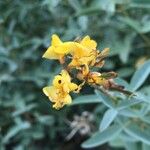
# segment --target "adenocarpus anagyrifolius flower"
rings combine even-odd
[[[68,94],[73,91],[74,92],[78,92],[79,89],[80,91],[80,84],[79,86],[76,84],[72,82],[71,83],[71,78],[69,74],[66,70],[62,70],[60,74],[55,76],[53,81],[52,86],[45,87],[44,86],[43,91],[48,98],[54,103],[53,107],[57,109],[59,109],[63,107],[63,106],[71,103],[72,101],[71,96]]]
[[[62,42],[58,36],[54,34],[53,36],[52,34],[51,46],[49,47],[48,48],[46,52],[44,53],[43,57],[49,59],[57,59],[62,63],[64,63],[64,56],[69,53],[70,53],[73,47],[74,43],[75,42]]]
[[[110,90],[111,88],[128,94],[123,88],[123,87],[118,85],[114,83],[113,78],[114,78],[118,75],[114,72],[101,73],[99,72],[92,72],[93,68],[97,67],[101,68],[104,64],[104,58],[107,57],[107,56],[109,52],[109,48],[106,48],[102,51],[97,50],[97,43],[88,36],[86,36],[82,39],[78,41],[72,41],[62,42],[58,36],[54,34],[52,37],[51,44],[46,51],[43,56],[45,58],[50,59],[54,59],[59,60],[60,64],[64,68],[58,76],[57,74],[54,78],[51,86],[44,87],[43,90],[44,94],[48,97],[53,104],[53,108],[58,109],[62,108],[65,105],[71,104],[72,100],[71,95],[70,97],[70,92],[73,92],[78,93],[85,83],[97,88],[100,89]],[[76,83],[72,82],[72,79],[78,80],[78,82],[82,82],[78,85]]]

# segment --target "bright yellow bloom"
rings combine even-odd
[[[97,50],[96,49],[97,43],[88,36],[87,36],[83,38],[80,43],[74,43],[75,45],[75,47],[71,54],[72,54],[73,57],[71,63],[70,62],[69,67],[76,67],[78,70],[81,66],[85,66],[84,68],[85,72],[83,73],[87,74],[88,70],[89,72],[88,66],[95,63],[97,54]]]
[[[53,107],[53,108],[58,109],[62,108],[65,104],[66,105],[71,104],[72,100],[70,95],[68,93],[64,93],[55,87],[53,86],[49,86],[51,87],[47,87],[43,88],[43,91],[46,96],[48,96],[48,97],[53,104],[54,102]]]
[[[72,51],[74,44],[74,42],[62,42],[59,37],[55,34],[51,36],[53,37],[52,38],[51,45],[46,51],[43,56],[44,58],[51,59],[57,59],[61,61],[59,62],[63,62],[64,56]]]
[[[53,107],[57,109],[59,109],[63,107],[65,105],[67,105],[71,103],[72,101],[71,96],[68,94],[72,91],[76,91],[75,92],[79,90],[80,86],[76,85],[76,84],[71,82],[71,78],[67,71],[66,70],[62,70],[62,71],[59,75],[55,76],[55,77],[53,81],[53,85],[48,87],[43,88],[43,91],[45,95],[49,97],[50,101],[54,103]]]
[[[77,89],[78,88],[78,84],[77,86],[76,84],[71,82],[71,78],[67,71],[66,70],[62,70],[60,74],[56,76],[55,77],[53,81],[53,86],[61,90],[66,93],[67,92],[68,93]]]

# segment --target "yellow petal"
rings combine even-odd
[[[54,52],[54,47],[52,46],[50,46],[44,54],[43,57],[49,59],[59,59],[60,58],[60,54],[59,56],[58,54]]]
[[[51,45],[55,47],[60,45],[61,43],[62,45],[62,42],[59,37],[55,34],[53,34],[52,37]]]
[[[55,87],[51,86],[47,87],[44,87],[43,90],[44,94],[48,97],[49,97],[49,98],[53,103],[57,98],[57,89]]]
[[[74,49],[73,42],[67,42],[63,43],[57,47],[56,47],[54,51],[59,54],[68,54],[69,53]]]
[[[69,74],[66,70],[62,70],[61,73],[62,77],[64,81],[69,82],[71,81],[71,78]]]
[[[57,103],[53,104],[53,108],[57,109],[58,110],[64,106],[65,105],[60,104],[62,103],[56,102]]]
[[[71,92],[70,91],[69,87],[67,82],[63,84],[63,90],[64,94],[67,93]]]
[[[61,88],[63,83],[63,79],[61,75],[58,75],[54,77],[53,82],[54,87],[59,88]]]
[[[97,43],[93,40],[91,40],[89,36],[85,36],[87,37],[84,37],[80,43],[82,45],[88,48],[89,49],[96,49]]]
[[[64,99],[64,103],[67,104],[67,105],[72,103],[72,99],[70,95],[68,94]]]
[[[74,83],[70,83],[69,85],[70,91],[74,91],[74,90],[78,89],[78,85]]]

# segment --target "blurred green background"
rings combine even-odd
[[[93,124],[95,130],[98,130],[99,122],[106,108],[102,105],[93,104],[89,105],[82,105],[66,107],[59,111],[52,109],[51,103],[42,92],[42,88],[50,83],[54,75],[58,73],[61,69],[58,62],[49,60],[42,59],[42,55],[50,44],[51,35],[55,33],[59,35],[62,40],[73,40],[77,37],[81,37],[88,35],[97,41],[100,51],[105,47],[110,47],[110,54],[102,71],[116,71],[120,77],[129,82],[135,70],[150,58],[150,0],[145,0],[71,0],[1,0],[0,3],[0,117],[0,150],[68,150],[81,149],[80,145],[89,135],[77,133],[70,139],[66,141],[66,137],[73,131],[69,124],[75,119],[75,115],[81,116],[86,110],[95,117]],[[78,95],[72,95],[74,98],[83,95],[95,93],[93,89],[87,87]],[[92,149],[94,150],[119,149],[123,150],[126,147],[115,148],[106,144],[103,146]],[[142,87],[150,92],[149,78]]]

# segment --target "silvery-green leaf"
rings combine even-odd
[[[115,137],[121,132],[122,128],[118,125],[114,125],[107,128],[107,129],[101,132],[99,131],[94,134],[91,138],[84,142],[83,141],[82,147],[85,148],[91,148],[102,145],[103,144],[107,142]]]
[[[143,65],[136,71],[131,80],[130,86],[133,91],[137,90],[144,82],[149,75],[150,73],[150,60],[144,63],[146,64]]]
[[[101,101],[100,97],[97,97],[99,96],[92,94],[94,95],[90,95],[80,96],[74,99],[71,105],[69,106],[73,105],[84,104],[99,103],[101,102]]]
[[[113,121],[117,115],[117,111],[114,109],[108,109],[104,114],[100,124],[100,131],[102,131],[109,127],[110,125]]]

